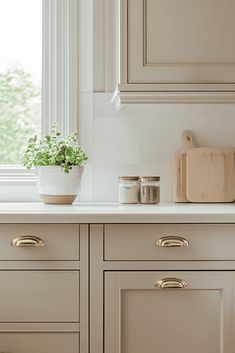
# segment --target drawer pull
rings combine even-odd
[[[160,289],[173,288],[177,288],[184,289],[189,287],[188,283],[182,279],[176,278],[165,278],[160,280],[155,283],[155,287]]]
[[[37,237],[33,236],[19,236],[21,237],[17,237],[11,242],[11,246],[20,247],[42,247],[45,245],[45,241]]]
[[[189,241],[182,237],[172,236],[164,236],[159,239],[159,240],[155,242],[155,246],[160,247],[188,247],[189,245]]]

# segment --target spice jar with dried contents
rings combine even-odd
[[[143,204],[158,204],[160,201],[160,177],[158,176],[152,176],[150,177],[141,177],[140,180],[140,202]]]
[[[119,203],[124,204],[134,204],[139,203],[139,177],[131,176],[121,176],[123,177],[119,177]]]

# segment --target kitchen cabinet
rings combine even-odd
[[[76,205],[64,207],[14,204],[14,212],[8,210],[12,205],[0,203],[0,352],[39,353],[143,353],[209,353],[233,353],[235,344],[235,255],[234,251],[235,217],[235,205],[150,205],[146,206],[130,205]]]
[[[138,271],[131,272],[127,271],[121,272],[105,272],[105,336],[105,352],[114,353],[140,353],[144,352],[153,353],[157,352],[166,353],[189,353],[208,352],[212,353],[225,352],[231,352],[231,336],[232,290],[233,275],[226,272],[181,272],[169,271],[165,272],[149,271],[144,272]],[[184,286],[184,283],[188,288],[177,288],[177,286]],[[162,287],[156,288],[157,283]]]
[[[76,224],[12,224],[0,224],[0,281],[1,285],[0,296],[0,352],[9,352],[30,353],[34,352],[57,353],[88,353],[88,235],[88,226]]]
[[[119,6],[114,15],[118,18],[117,34],[119,79],[118,87],[112,100],[117,103],[130,103],[141,102],[145,103],[164,102],[235,102],[235,49],[233,43],[235,27],[233,16],[235,9],[235,3],[228,0],[223,1],[205,0],[196,1],[192,0],[169,1],[151,0],[119,0]]]
[[[91,255],[91,319],[90,323],[91,353],[153,353],[157,352],[164,353],[199,353],[232,353],[234,345],[235,313],[234,303],[235,299],[235,255],[231,253],[226,259],[226,250],[232,247],[235,228],[233,224],[107,224],[103,225],[91,225],[90,235],[91,239],[90,247]]]

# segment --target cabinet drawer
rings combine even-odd
[[[79,333],[0,333],[0,352],[25,353],[66,353],[79,353]]]
[[[105,260],[141,260],[145,261],[164,260],[235,260],[235,224],[142,224],[134,224],[124,225],[112,224],[110,225],[105,225],[104,240],[104,256]]]
[[[0,281],[1,285],[0,296],[0,322],[79,322],[79,271],[0,271]]]
[[[0,260],[79,260],[79,225],[55,224],[16,224],[6,225],[2,224],[0,227]],[[27,237],[25,236],[35,237],[43,240],[44,246],[35,247],[36,244],[34,240],[29,244],[23,244],[22,237]],[[14,245],[21,245],[19,246],[12,246],[11,244],[13,240],[18,238],[20,240]]]

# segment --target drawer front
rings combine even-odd
[[[79,333],[0,333],[0,352],[23,353],[79,353]]]
[[[0,225],[0,260],[79,260],[79,225],[55,224],[21,224],[3,225]],[[26,237],[36,237],[36,240],[30,238],[28,243]],[[14,246],[11,245],[15,239]],[[24,241],[26,239],[26,245]],[[37,248],[36,245],[40,245]]]
[[[79,271],[0,271],[0,281],[1,285],[0,294],[0,322],[79,322]]]
[[[104,254],[105,260],[140,260],[146,261],[163,260],[235,260],[235,224],[142,224],[130,224],[128,225],[120,224],[105,225]]]

